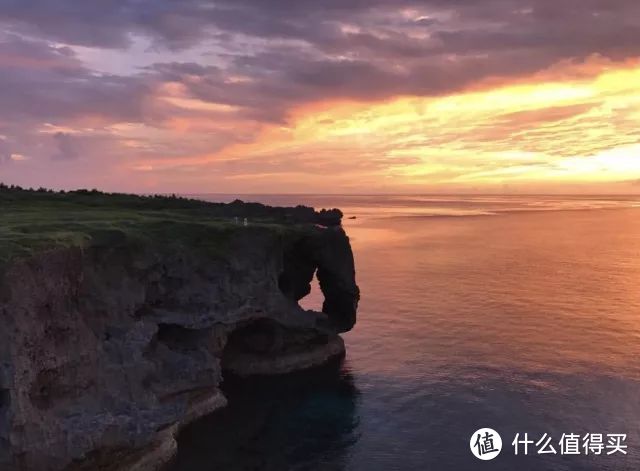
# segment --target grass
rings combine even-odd
[[[231,237],[239,231],[247,229],[235,223],[234,217],[241,219],[250,214],[251,228],[263,227],[282,235],[299,231],[303,226],[295,217],[297,213],[308,215],[309,208],[272,208],[267,206],[237,202],[226,205],[176,197],[158,196],[146,197],[135,195],[109,194],[93,191],[58,193],[45,190],[26,190],[0,185],[0,263],[6,263],[17,257],[29,257],[41,251],[59,247],[110,247],[136,243],[186,246],[213,255],[223,254]]]

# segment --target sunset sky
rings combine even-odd
[[[165,0],[0,0],[0,182],[59,188],[93,187],[118,191],[202,193],[410,193],[467,192],[640,193],[640,0]]]

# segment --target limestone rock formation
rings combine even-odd
[[[351,329],[355,324],[357,307],[359,296],[359,290],[355,282],[355,272],[353,256],[349,240],[341,226],[329,227],[325,229],[318,229],[314,237],[301,238],[285,256],[284,265],[284,270],[279,279],[280,288],[287,296],[296,301],[309,294],[315,271],[325,298],[322,311],[328,316],[332,328],[338,332],[345,332]]]
[[[0,274],[0,470],[28,471],[154,469],[175,452],[175,435],[182,425],[225,404],[225,399],[218,387],[226,368],[240,375],[282,373],[319,364],[345,351],[339,334],[354,326],[359,295],[349,240],[335,220],[337,213],[325,217],[323,226],[306,225],[304,230],[284,232],[264,226],[249,227],[236,231],[221,253],[202,252],[196,247],[158,243],[138,244],[124,237],[115,244],[113,234],[101,234],[111,241],[102,245],[98,236],[90,247],[55,248],[13,261]],[[297,301],[310,291],[309,284],[316,270],[325,298],[323,313],[302,310]]]

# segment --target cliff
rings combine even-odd
[[[359,295],[348,237],[339,224],[339,211],[318,213],[309,208],[269,208],[237,202],[224,206],[171,198],[110,197],[100,194],[37,195],[22,193],[1,196],[0,335],[0,470],[153,470],[175,453],[175,434],[187,423],[224,405],[226,400],[218,388],[226,371],[244,375],[284,373],[317,365],[345,352],[339,333],[353,327]],[[308,293],[315,272],[325,296],[323,313],[306,311],[296,302]],[[234,222],[251,214],[248,226]]]

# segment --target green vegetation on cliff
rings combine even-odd
[[[310,223],[339,220],[339,210],[318,213],[311,208],[299,206],[294,208],[276,208],[254,203],[233,202],[228,204],[214,203],[174,196],[147,196],[103,193],[95,190],[80,190],[72,192],[55,192],[48,190],[27,190],[0,184],[0,262],[6,262],[15,257],[29,256],[36,252],[56,247],[89,246],[109,247],[135,242],[156,242],[166,244],[180,244],[213,253],[223,252],[229,239],[238,231],[247,230],[241,223],[245,217],[249,219],[251,228],[269,228],[281,234],[297,232]]]

